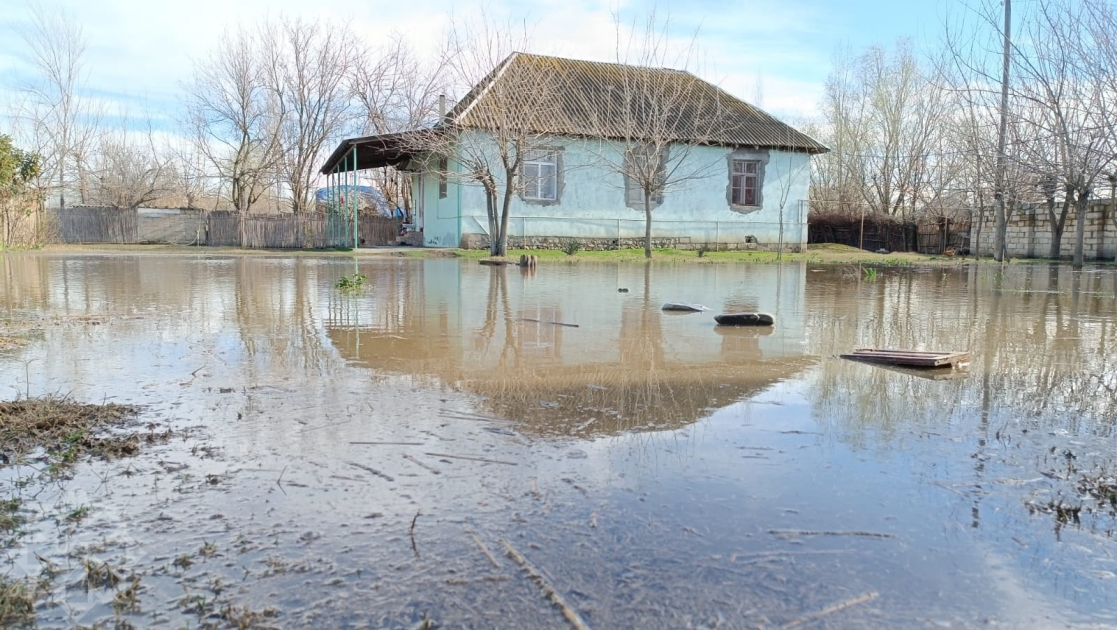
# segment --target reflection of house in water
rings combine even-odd
[[[364,295],[331,303],[326,334],[347,360],[380,371],[413,375],[481,397],[493,414],[524,422],[535,433],[611,433],[638,428],[672,428],[695,422],[713,410],[760,391],[799,372],[813,361],[803,356],[801,301],[804,280],[802,267],[737,270],[730,268],[677,270],[652,266],[552,268],[531,277],[514,268],[490,268],[449,261],[429,261],[369,268]],[[716,330],[711,314],[673,315],[660,312],[661,303],[671,300],[703,301],[715,310],[746,302],[779,315],[777,329]],[[631,290],[618,294],[618,285]]]

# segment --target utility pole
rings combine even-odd
[[[1010,73],[1011,18],[1011,0],[1004,0],[1004,26],[1003,63],[998,141],[998,151],[996,160],[995,187],[995,244],[994,259],[1002,263],[1006,257],[1006,222],[1004,185],[1006,162],[1005,148],[1006,140],[1008,105],[1008,93]]]

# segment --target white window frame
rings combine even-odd
[[[558,172],[559,156],[557,150],[539,149],[526,152],[522,166],[522,192],[524,199],[534,201],[558,201]],[[549,182],[549,191],[544,184]],[[546,196],[549,192],[550,196]]]

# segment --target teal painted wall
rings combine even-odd
[[[775,244],[779,241],[781,197],[783,202],[783,243],[794,245],[807,243],[806,217],[810,175],[809,154],[770,150],[763,174],[761,206],[743,211],[730,207],[727,199],[730,147],[674,147],[674,155],[679,156],[677,172],[693,177],[668,188],[662,205],[653,211],[653,238],[689,238],[692,243],[742,244],[750,237],[761,244]],[[619,162],[620,144],[605,141],[558,137],[539,142],[548,147],[560,149],[564,160],[560,203],[543,206],[515,197],[511,211],[509,236],[587,238],[638,238],[644,235],[644,212],[626,206],[623,177],[607,166]],[[457,247],[466,234],[488,234],[484,194],[480,185],[460,177],[449,177],[446,198],[439,198],[438,176],[430,171],[423,177],[424,221],[424,245],[434,247]],[[474,132],[461,138],[461,151],[475,151],[489,142],[484,133]],[[451,170],[461,168],[451,163]]]

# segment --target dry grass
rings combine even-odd
[[[0,352],[17,349],[24,346],[29,342],[24,338],[2,335],[0,335]]]
[[[12,580],[5,576],[0,576],[0,627],[22,627],[32,625],[35,611],[35,601],[38,595],[34,583],[24,580]]]
[[[69,462],[86,452],[105,457],[116,457],[135,454],[139,449],[139,440],[137,436],[114,437],[94,437],[92,433],[101,428],[120,424],[136,414],[138,407],[111,403],[100,405],[78,403],[63,397],[47,396],[36,398],[25,398],[12,401],[0,401],[0,460],[0,465],[10,463],[12,459],[40,448],[59,454],[64,462]]]

